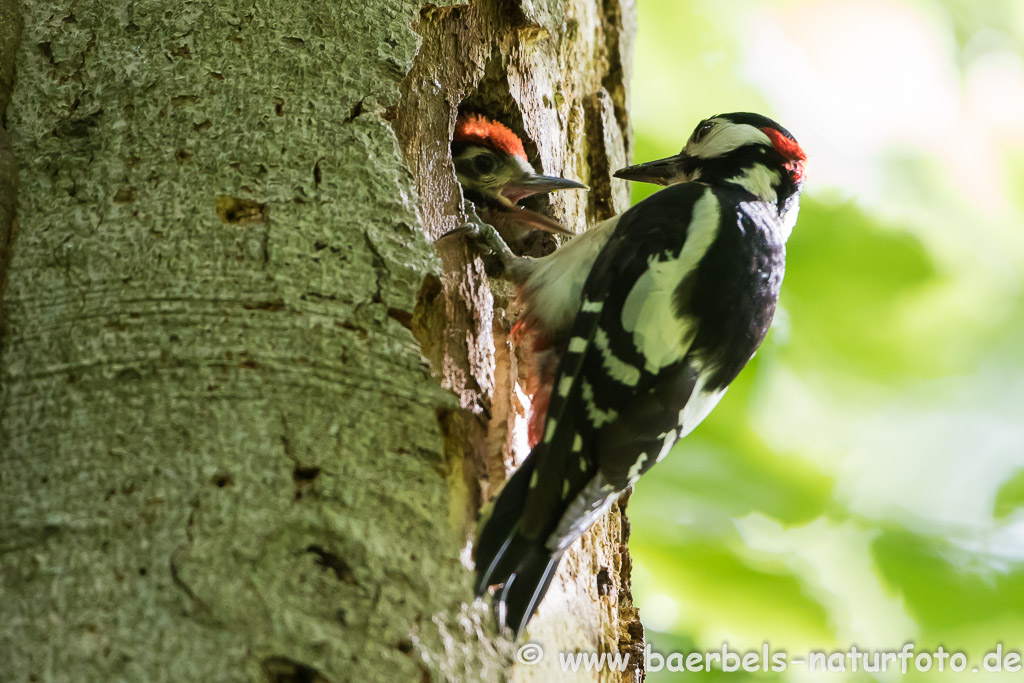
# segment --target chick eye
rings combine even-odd
[[[496,164],[495,160],[488,154],[480,154],[474,158],[474,167],[477,172],[481,174],[488,174],[494,171]]]
[[[692,136],[692,142],[699,143],[714,127],[714,123],[708,122],[699,126],[694,132]]]

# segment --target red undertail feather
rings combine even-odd
[[[527,392],[533,396],[528,424],[528,438],[531,448],[541,441],[552,390],[558,366],[558,355],[551,350],[535,351],[531,359],[530,372],[527,378]]]
[[[456,124],[453,141],[484,146],[516,156],[527,161],[526,153],[521,139],[510,129],[502,123],[490,120],[483,116],[474,114],[462,115]]]
[[[531,408],[531,412],[528,424],[528,441],[531,449],[537,445],[541,440],[543,436],[543,431],[546,419],[546,414],[549,406],[552,387],[550,383],[540,387],[534,396]]]
[[[524,389],[531,397],[531,408],[528,423],[528,440],[531,448],[541,441],[553,383],[557,372],[558,356],[553,349],[553,339],[537,317],[530,314],[531,308],[528,301],[524,299],[524,292],[520,289],[519,298],[525,305],[525,309],[510,331],[510,339],[518,346],[526,349],[527,372]]]

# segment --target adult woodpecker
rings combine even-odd
[[[515,257],[482,225],[477,241],[498,254],[512,278],[520,281],[530,323],[561,341],[561,353],[539,442],[501,491],[483,525],[475,549],[477,594],[498,585],[496,610],[501,624],[521,633],[547,590],[564,551],[604,514],[617,497],[704,419],[760,345],[772,320],[784,272],[785,244],[797,217],[805,157],[794,137],[774,121],[751,112],[718,115],[700,122],[679,155],[618,170],[616,177],[670,186],[543,258],[531,260]]]
[[[494,226],[505,241],[514,244],[522,243],[531,232],[539,230],[566,235],[574,234],[549,217],[518,205],[519,201],[535,194],[567,189],[589,189],[584,184],[563,178],[536,174],[528,161],[521,139],[506,126],[479,115],[463,114],[457,121],[451,146],[457,176],[466,197],[475,204],[484,221]]]

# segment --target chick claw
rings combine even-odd
[[[456,236],[465,236],[473,247],[483,258],[486,271],[491,277],[507,277],[518,271],[516,267],[523,258],[515,255],[510,249],[494,227],[474,216],[474,219],[444,234],[440,239],[445,239]]]

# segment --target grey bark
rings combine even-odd
[[[480,502],[505,475],[522,407],[513,399],[518,354],[507,340],[509,292],[493,297],[479,264],[457,244],[436,249],[429,242],[464,219],[447,149],[456,109],[467,98],[519,123],[540,166],[584,179],[596,188],[590,197],[563,196],[553,211],[573,226],[625,208],[625,189],[611,184],[609,171],[625,161],[626,84],[631,8],[615,0],[485,0],[455,7],[377,0],[305,6],[289,2],[208,3],[0,0],[0,162],[0,679],[209,681],[486,680],[544,674],[545,668],[512,667],[513,645],[495,635],[485,605],[472,602],[467,546]],[[549,650],[641,648],[643,636],[629,598],[624,515],[617,509],[589,535],[568,563],[534,633]]]

